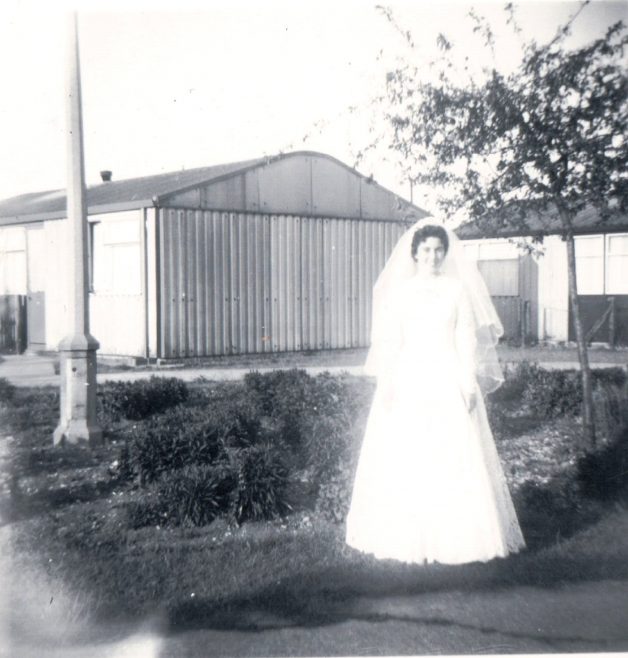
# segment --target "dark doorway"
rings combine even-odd
[[[11,354],[19,354],[25,351],[27,345],[26,326],[27,328],[26,316],[26,296],[20,295],[0,295],[0,352]]]

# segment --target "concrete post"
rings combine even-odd
[[[69,298],[71,324],[70,333],[60,342],[60,422],[53,435],[53,444],[87,442],[95,443],[102,439],[102,433],[96,422],[96,354],[99,344],[89,333],[88,253],[87,244],[88,239],[87,212],[84,175],[82,116],[77,18],[75,13],[70,19],[69,40],[69,56],[67,98],[67,147],[68,169],[67,207],[71,250],[69,257],[71,288]]]

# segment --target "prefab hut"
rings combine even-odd
[[[505,325],[507,337],[518,338],[522,336],[549,342],[575,342],[573,313],[569,300],[566,243],[560,238],[560,223],[556,214],[549,211],[544,214],[530,216],[527,222],[529,230],[524,232],[518,227],[507,222],[489,233],[472,222],[461,226],[456,231],[464,241],[467,253],[477,261]],[[588,208],[579,213],[574,220],[577,283],[584,328],[588,341],[613,345],[628,345],[628,214],[616,211],[603,221],[596,209]],[[537,250],[531,254],[520,248],[520,243],[536,236],[544,236]]]
[[[369,345],[372,285],[402,230],[427,213],[331,156],[313,152],[296,152],[266,158],[117,181],[104,171],[102,183],[88,188],[90,310],[91,332],[100,341],[100,354],[156,359],[168,359],[232,354],[351,348]],[[0,202],[0,306],[3,328],[0,338],[5,349],[55,350],[66,332],[68,247],[65,190],[25,194]]]

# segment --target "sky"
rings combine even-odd
[[[67,27],[69,8],[78,8],[82,82],[86,183],[100,182],[99,170],[112,169],[114,180],[241,160],[293,150],[324,151],[353,166],[357,154],[383,127],[373,110],[372,99],[384,92],[385,76],[400,56],[409,54],[404,42],[373,3],[364,1],[310,2],[207,2],[201,4],[133,1],[55,3],[53,7],[15,0],[4,0],[0,14],[0,199],[28,192],[66,187],[65,81],[67,66]],[[442,32],[480,66],[486,53],[466,17],[471,6],[490,20],[498,37],[498,63],[505,69],[516,67],[519,53],[511,30],[505,24],[504,3],[415,1],[389,4],[399,24],[410,30],[417,45],[411,56],[429,72],[428,61],[436,54],[436,36]],[[522,2],[516,12],[526,37],[546,42],[579,5],[571,2]],[[628,16],[628,2],[592,2],[574,23],[572,44],[582,44],[602,34],[606,26]],[[397,192],[409,196],[409,186],[390,162],[383,147],[361,161],[358,170]],[[429,194],[418,191],[414,202],[429,207]]]

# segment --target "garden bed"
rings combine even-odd
[[[1,385],[3,426],[11,428],[11,437],[3,439],[5,463],[1,514],[12,530],[11,548],[84,602],[79,608],[95,618],[139,616],[161,609],[175,625],[200,617],[216,618],[251,602],[302,615],[314,614],[316,597],[347,596],[351,594],[455,586],[461,568],[432,567],[428,570],[372,560],[344,546],[343,523],[356,459],[374,385],[365,378],[323,375],[312,378],[300,370],[249,375],[243,382],[218,383],[201,380],[189,385],[166,379],[102,386],[99,390],[99,421],[105,430],[106,444],[96,449],[52,446],[51,434],[57,419],[58,399],[54,389],[15,389]],[[490,401],[489,412],[507,477],[530,550],[523,555],[467,568],[463,577],[482,586],[618,574],[628,575],[628,559],[618,568],[618,559],[588,560],[584,548],[577,566],[560,551],[570,537],[586,544],[598,557],[610,548],[595,533],[585,541],[586,532],[625,505],[627,486],[621,460],[626,458],[626,437],[615,433],[625,421],[616,403],[625,399],[625,376],[619,372],[596,375],[598,417],[605,432],[595,455],[584,461],[578,439],[581,429],[577,408],[577,379],[570,375],[547,375],[528,365],[510,372],[506,384]],[[628,557],[626,541],[613,546],[616,555]]]

